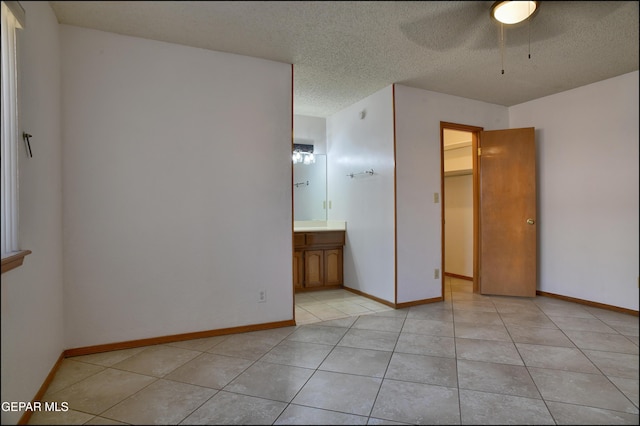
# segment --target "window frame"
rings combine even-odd
[[[2,206],[2,247],[1,272],[3,273],[22,265],[25,256],[32,252],[29,250],[21,250],[19,242],[19,207],[18,184],[19,179],[18,166],[19,126],[18,48],[17,44],[18,30],[25,28],[25,13],[19,2],[2,0],[2,94],[2,139],[1,143],[2,161],[2,192],[1,196]]]

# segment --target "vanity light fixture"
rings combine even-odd
[[[292,158],[294,164],[301,163],[306,164],[310,164],[315,163],[315,157],[313,153],[313,145],[301,144],[294,144],[294,148]]]

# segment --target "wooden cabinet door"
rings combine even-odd
[[[311,250],[305,251],[304,268],[305,280],[304,287],[319,287],[324,285],[324,250]]]
[[[304,264],[304,260],[303,251],[294,251],[293,262],[293,277],[295,289],[302,288],[304,285],[304,270],[305,272]]]
[[[325,285],[343,285],[343,273],[342,268],[343,264],[342,255],[342,249],[332,249],[324,251],[325,273]]]

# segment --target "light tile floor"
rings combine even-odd
[[[348,316],[361,315],[393,310],[393,308],[365,297],[359,296],[351,292],[344,290],[327,290],[325,291],[318,291],[298,293],[295,296],[295,309],[296,323],[299,325],[313,323],[341,318]]]
[[[64,359],[43,400],[69,403],[69,412],[36,412],[29,424],[639,424],[638,317],[544,297],[528,298],[492,297],[472,294],[469,282],[446,277],[445,302],[395,310],[343,290],[296,295],[298,326],[165,344]]]

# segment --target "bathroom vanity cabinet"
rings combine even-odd
[[[342,288],[343,284],[343,249],[345,242],[345,230],[328,230],[326,231],[316,231],[294,232],[294,256],[293,260],[294,266],[293,275],[296,292],[316,290]]]

